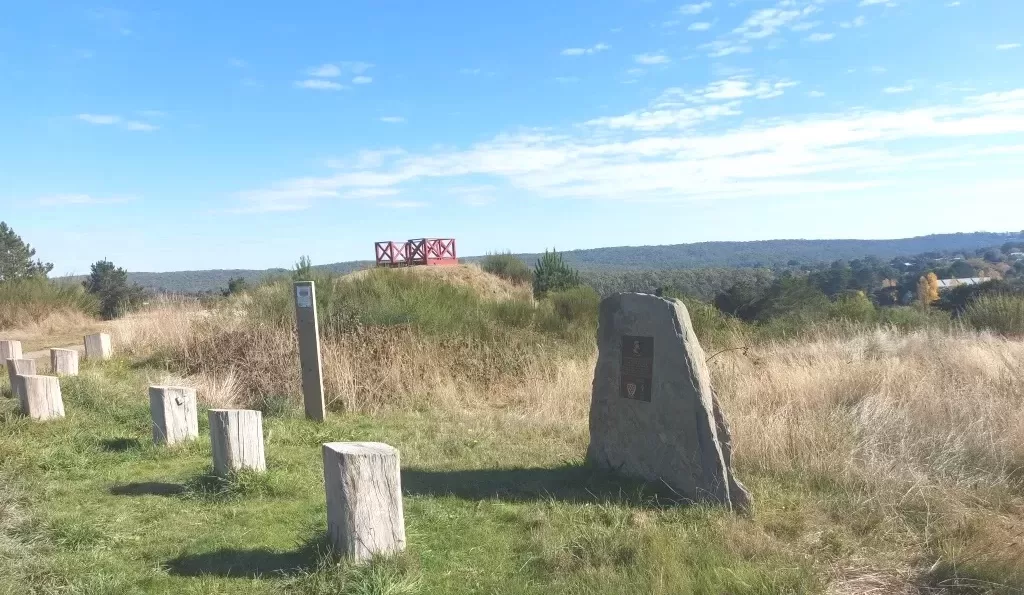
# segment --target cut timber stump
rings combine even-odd
[[[89,360],[105,360],[112,357],[112,351],[110,335],[103,333],[89,335],[84,337],[85,354],[85,358]]]
[[[35,361],[30,359],[6,359],[6,365],[13,398],[19,398],[18,394],[15,390],[15,377],[19,375],[36,375],[36,368]]]
[[[12,340],[0,340],[0,361],[5,361],[8,359],[23,359],[22,345],[20,341]]]
[[[59,376],[77,376],[79,372],[79,355],[77,351],[73,349],[50,348],[50,353],[51,369],[53,374]]]
[[[183,387],[151,386],[149,390],[150,404],[153,428],[153,439],[156,444],[162,444],[173,445],[177,443],[194,439],[198,436],[198,423],[196,393],[195,389]]]
[[[234,471],[245,469],[260,471],[266,470],[262,425],[262,413],[256,410],[241,410],[211,409],[208,414],[213,458],[214,471],[216,475],[225,476]]]
[[[390,554],[404,551],[406,544],[400,477],[399,451],[387,444],[371,442],[337,442],[323,444],[323,457],[327,507],[328,532],[333,546],[342,554],[358,562],[367,560],[376,554]]]
[[[60,418],[65,416],[58,378],[52,376],[32,375],[17,375],[15,379],[14,391],[18,396],[23,414],[35,420],[46,420]]]

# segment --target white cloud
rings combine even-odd
[[[858,28],[864,26],[866,23],[866,19],[863,15],[855,17],[852,21],[841,22],[839,27],[848,29],[851,28]]]
[[[688,26],[688,30],[693,31],[705,31],[711,28],[712,24],[708,22],[695,22]]]
[[[716,40],[716,41],[699,46],[699,49],[704,50],[708,52],[708,56],[714,58],[723,57],[734,54],[745,53],[750,53],[753,49],[744,43],[733,43],[722,40]]]
[[[130,131],[145,132],[156,131],[159,127],[150,123],[133,120],[127,120],[118,115],[108,114],[97,114],[83,113],[76,115],[77,119],[90,124],[104,126],[109,126],[116,125],[123,129]],[[148,114],[152,116],[158,112],[140,112],[140,114]]]
[[[142,110],[136,113],[140,114],[139,115],[150,118],[163,118],[169,115],[165,112],[160,110]]]
[[[571,76],[559,76],[554,78],[555,81],[562,84],[571,84],[579,82],[581,80],[577,77]]]
[[[310,68],[306,71],[309,76],[320,78],[331,78],[340,76],[342,71],[340,67],[334,64],[327,63],[320,66]]]
[[[360,153],[341,161],[327,175],[295,178],[237,195],[247,210],[291,210],[307,208],[319,200],[338,200],[449,188],[481,183],[513,189],[518,195],[535,197],[670,202],[743,198],[771,200],[776,197],[812,197],[872,191],[898,183],[920,189],[921,181],[935,181],[934,172],[966,167],[972,159],[1009,174],[992,185],[1018,192],[1024,188],[1024,173],[1011,167],[1024,153],[1024,89],[1011,89],[932,106],[889,110],[853,109],[844,112],[739,120],[744,101],[773,96],[795,82],[725,79],[695,90],[669,89],[654,101],[649,109],[607,116],[561,130],[525,130],[462,147],[441,147],[415,152]]]
[[[375,66],[371,63],[359,61],[346,61],[340,63],[341,68],[354,74],[361,74]]]
[[[634,57],[634,61],[639,64],[646,65],[650,65],[665,64],[670,62],[670,58],[662,53],[648,53],[636,55]]]
[[[871,66],[870,71],[877,74],[881,74],[887,72],[886,68],[882,66]]]
[[[234,68],[244,68],[248,66],[248,63],[244,60],[236,58],[232,58],[228,60],[228,65]]]
[[[373,81],[372,77],[361,75],[362,76],[357,76],[353,78],[351,82],[356,85],[369,84]]]
[[[459,71],[460,74],[473,76],[481,74],[482,70],[479,68],[461,68]]]
[[[780,8],[794,6],[794,2],[788,1],[780,2],[779,7],[758,10],[753,13],[739,26],[732,32],[742,36],[747,39],[759,39],[769,37],[777,33],[785,26],[819,10],[815,5],[809,5],[801,9],[794,8],[788,9]]]
[[[384,116],[380,118],[381,122],[394,124],[399,123],[404,123],[406,118],[399,116]]]
[[[344,86],[336,82],[327,80],[317,79],[308,79],[300,81],[295,81],[295,86],[299,88],[315,90],[326,90],[335,91],[343,89]]]
[[[959,0],[956,0],[952,2],[949,2],[945,5],[948,7],[957,7],[961,4]]]
[[[78,119],[91,124],[100,125],[111,125],[119,123],[122,119],[118,116],[114,115],[82,113],[77,115]]]
[[[562,49],[561,54],[565,56],[574,56],[589,55],[610,49],[610,46],[604,43],[598,43],[593,46],[586,48],[575,47],[573,48]]]
[[[808,41],[815,42],[822,42],[831,40],[835,37],[835,33],[815,33],[810,35],[806,38]]]
[[[894,5],[895,3],[890,0],[862,0],[859,4],[860,7],[875,5],[883,4],[887,4]]]
[[[812,90],[807,93],[808,96],[812,98],[820,98],[825,96],[826,94],[824,92],[816,90]]]
[[[95,197],[87,194],[58,194],[39,198],[37,203],[43,206],[57,206],[90,205],[119,204],[129,202],[136,200],[133,196],[125,196]]]
[[[797,23],[790,27],[790,30],[800,32],[809,30],[821,25],[820,21],[807,21],[803,22]]]
[[[908,83],[908,84],[901,86],[890,86],[883,89],[883,93],[890,94],[899,94],[909,92],[914,89],[913,85]]]
[[[1001,51],[1006,50],[1016,49],[1021,47],[1021,43],[1006,43],[1004,44],[1000,44],[996,46],[996,49]]]
[[[712,7],[711,2],[704,2],[682,5],[679,9],[679,13],[687,15],[696,15]]]
[[[124,129],[132,131],[150,132],[159,129],[159,127],[145,122],[130,120],[124,121]]]
[[[420,208],[428,206],[428,203],[421,201],[387,201],[389,202],[378,203],[379,206],[391,208],[405,209],[414,208]]]

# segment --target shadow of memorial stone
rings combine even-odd
[[[206,575],[241,578],[253,578],[271,575],[287,576],[315,568],[320,558],[331,551],[326,533],[321,533],[306,542],[296,550],[282,552],[264,548],[245,549],[225,548],[206,553],[182,555],[165,563],[164,566],[171,575],[196,577]]]

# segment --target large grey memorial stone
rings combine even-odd
[[[732,476],[730,432],[712,388],[705,354],[694,333],[688,313],[682,302],[646,294],[622,293],[603,299],[600,308],[598,338],[599,356],[595,371],[590,416],[590,442],[587,457],[591,464],[644,480],[663,484],[687,500],[722,504],[735,509],[746,510],[751,507],[749,492]]]

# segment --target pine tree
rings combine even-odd
[[[539,298],[551,291],[560,291],[581,285],[582,281],[578,272],[565,263],[561,254],[553,249],[549,251],[545,250],[544,255],[536,262],[533,279],[533,290],[535,297]]]
[[[111,262],[105,259],[92,264],[90,276],[82,283],[86,290],[99,298],[103,317],[108,319],[113,318],[128,308],[141,301],[144,296],[144,290],[136,284],[129,285],[127,279],[127,272],[122,268],[117,267]]]
[[[39,260],[32,260],[36,252],[30,245],[24,243],[22,239],[4,222],[0,221],[0,282],[22,279],[32,277],[45,277],[53,268],[52,263],[44,263]]]

